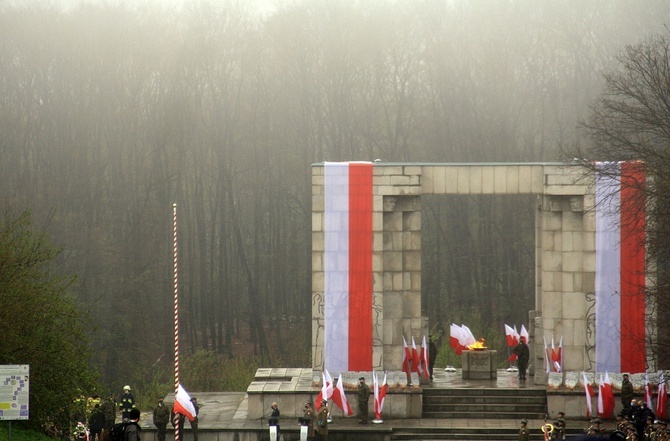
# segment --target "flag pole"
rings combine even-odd
[[[178,275],[177,230],[177,204],[173,202],[173,282],[174,304],[174,387],[175,399],[176,401],[179,385],[179,328],[178,299]],[[174,441],[180,441],[181,437],[179,423],[180,414],[174,413]]]

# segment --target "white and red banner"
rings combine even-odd
[[[586,405],[586,418],[590,417],[592,413],[592,397],[594,396],[594,392],[592,387],[587,378],[585,372],[583,372],[583,382],[585,391]]]
[[[508,347],[512,347],[516,346],[519,342],[519,338],[518,334],[515,330],[515,329],[506,324],[504,326],[506,338],[506,342]]]
[[[332,393],[332,399],[335,404],[342,410],[345,415],[349,416],[353,415],[353,411],[349,405],[344,390],[343,385],[342,374],[338,378],[337,384],[335,388]]]
[[[402,363],[402,371],[406,373],[408,376],[411,372],[411,371],[410,363],[412,358],[411,353],[407,345],[407,343],[405,338],[403,335],[403,349],[402,356],[403,354]]]
[[[420,354],[421,364],[421,368],[424,378],[429,379],[430,377],[429,353],[429,348],[426,339],[425,334],[422,339],[422,344]]]
[[[638,373],[645,371],[646,340],[645,335],[645,223],[644,195],[645,175],[644,164],[640,162],[623,162],[619,163],[597,163],[595,200],[596,208],[596,253],[595,334],[596,370],[602,372],[606,371]]]
[[[665,419],[666,415],[666,405],[668,397],[667,386],[665,380],[663,372],[659,379],[657,398],[656,412],[656,416],[661,420]]]
[[[530,342],[529,338],[529,334],[524,325],[522,323],[521,328],[521,329],[519,333],[519,338],[523,337],[524,338],[526,343],[528,344]]]
[[[450,326],[450,345],[455,351],[456,355],[461,355],[463,350],[468,348],[460,344],[463,340],[462,336],[463,330],[457,325],[452,323]]]
[[[331,398],[333,394],[333,383],[332,378],[329,373],[327,369],[322,372],[322,386],[321,390],[318,395],[315,403],[315,407],[317,411],[320,409],[322,400],[327,400]]]
[[[175,396],[175,401],[173,406],[173,410],[175,414],[179,414],[183,415],[191,421],[192,421],[196,418],[197,414],[196,410],[187,391],[179,383],[177,392]]]
[[[551,348],[551,354],[552,366],[555,372],[559,373],[562,372],[562,342],[563,338],[562,336],[559,342],[558,349],[556,349],[554,342],[554,338],[552,335]]]
[[[387,391],[387,375],[385,371],[383,383],[380,387],[377,372],[373,370],[373,381],[374,403],[374,407],[375,417],[377,420],[381,420],[382,411],[383,409],[384,401]]]
[[[652,399],[653,395],[652,385],[649,381],[648,374],[645,374],[644,391],[644,400],[646,405],[648,409],[653,409]]]
[[[457,355],[461,355],[462,351],[468,349],[468,346],[475,344],[476,340],[470,329],[465,325],[459,326],[455,324],[451,324],[450,329],[450,345],[455,351]]]
[[[416,346],[415,341],[413,335],[411,338],[412,347],[411,352],[412,357],[411,360],[411,371],[418,373],[420,377],[421,375],[421,370],[419,353]]]
[[[324,366],[333,371],[372,371],[372,280],[372,214],[373,164],[368,162],[326,162],[324,166]]]
[[[598,415],[603,418],[608,419],[612,416],[615,406],[615,401],[609,377],[607,372],[604,381],[601,373],[600,378],[598,401]]]

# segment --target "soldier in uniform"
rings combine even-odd
[[[165,441],[166,435],[166,431],[167,425],[170,419],[171,411],[169,406],[164,403],[164,396],[159,396],[157,405],[153,408],[153,423],[157,429],[156,436],[158,441]]]
[[[615,425],[616,423],[616,430],[618,430],[625,433],[628,422],[624,410],[621,410],[617,415]]]
[[[369,400],[370,390],[369,386],[365,382],[365,377],[359,377],[359,383],[357,392],[358,410],[359,423],[363,424],[367,424],[368,414],[368,404]]]
[[[599,437],[603,437],[604,435],[604,429],[601,427],[602,421],[600,418],[595,418],[591,419],[590,424],[591,424],[587,430],[587,434],[590,436]]]
[[[566,425],[565,416],[564,412],[558,412],[556,422],[555,420],[554,425],[555,429],[553,434],[552,439],[559,440],[565,440],[565,435]]]
[[[520,422],[519,439],[519,441],[529,441],[529,431],[527,427],[527,420],[523,418]]]
[[[644,440],[647,441],[651,441],[653,436],[655,439],[655,435],[654,432],[656,431],[657,427],[655,427],[653,418],[649,416],[646,420],[646,424],[644,430]]]
[[[313,425],[314,415],[314,411],[312,407],[310,402],[306,402],[304,406],[303,413],[303,424],[307,426],[307,439],[309,440],[313,439],[314,435],[314,429]]]
[[[656,440],[654,441],[669,441],[670,437],[667,430],[667,422],[663,420],[659,420],[659,426],[656,432]]]
[[[321,407],[320,407],[316,417],[316,423],[317,425],[315,431],[317,440],[328,441],[328,413],[327,400],[323,399],[321,403]]]
[[[521,337],[519,343],[513,350],[513,354],[517,355],[517,361],[519,373],[519,380],[526,380],[526,372],[530,356],[529,351],[528,345],[526,343],[525,337]]]
[[[624,411],[628,413],[630,409],[631,405],[631,401],[633,400],[634,391],[633,386],[629,378],[629,374],[625,373],[623,376],[621,387],[621,401]]]

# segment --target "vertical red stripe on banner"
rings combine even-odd
[[[372,164],[363,164],[351,163],[349,169],[349,323],[349,371],[368,371],[372,370],[372,216]]]
[[[646,355],[645,328],[645,214],[643,194],[645,180],[644,165],[640,162],[623,162],[621,166],[621,256],[620,260],[621,270],[621,319],[621,372],[629,372],[634,373],[645,372],[646,366],[645,359]]]

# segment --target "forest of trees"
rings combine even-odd
[[[255,356],[272,365],[310,366],[311,270],[311,164],[326,161],[382,159],[391,162],[522,162],[558,160],[560,153],[587,142],[577,128],[603,87],[603,72],[616,66],[616,55],[626,47],[663,30],[670,6],[665,0],[591,2],[580,0],[553,2],[521,1],[357,1],[315,0],[283,5],[267,17],[224,2],[190,2],[181,8],[92,2],[66,8],[39,2],[1,2],[0,11],[0,201],[7,212],[30,211],[38,224],[49,219],[48,232],[63,250],[57,261],[60,272],[78,276],[73,287],[79,309],[92,317],[93,365],[101,370],[104,383],[117,392],[124,383],[154,381],[146,372],[169,378],[172,361],[172,203],[178,206],[182,352],[202,350],[225,357]],[[466,322],[474,327],[528,322],[528,310],[534,307],[534,199],[525,198],[435,198],[423,200],[424,244],[423,303],[432,327],[448,330],[449,322]]]

